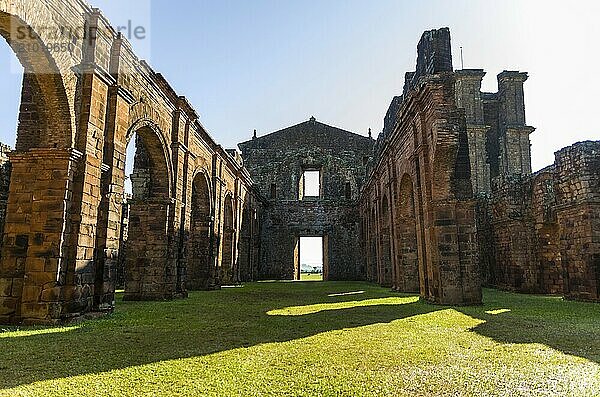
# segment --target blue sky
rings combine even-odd
[[[496,91],[496,74],[505,69],[528,71],[531,77],[526,84],[527,122],[539,129],[532,135],[534,170],[553,162],[553,151],[579,140],[600,138],[600,129],[594,121],[600,89],[600,81],[595,70],[600,63],[596,40],[600,35],[600,26],[595,20],[600,14],[600,2],[514,1],[448,1],[284,0],[229,1],[153,0],[94,0],[93,5],[100,7],[115,25],[126,24],[129,19],[147,28],[149,39],[132,43],[157,71],[163,73],[178,92],[188,97],[201,116],[201,120],[218,142],[229,148],[250,138],[254,128],[263,134],[306,120],[313,115],[321,121],[364,134],[370,126],[377,134],[391,98],[402,90],[404,72],[414,69],[416,45],[423,30],[445,26],[451,27],[456,67],[460,67],[459,47],[464,46],[465,68],[486,68],[485,90]],[[0,113],[0,139],[13,145],[21,76],[10,71],[11,50],[3,43],[0,47]]]

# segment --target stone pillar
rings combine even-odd
[[[111,86],[108,92],[108,102],[104,140],[104,162],[102,166],[101,189],[101,198],[98,213],[95,262],[96,262],[96,279],[94,304],[95,310],[104,310],[114,308],[114,296],[116,276],[122,240],[122,229],[121,224],[128,221],[122,215],[124,199],[125,163],[126,151],[127,118],[129,107],[133,100],[132,96],[117,86]]]
[[[481,96],[481,88],[482,80],[486,73],[480,69],[466,69],[455,71],[455,89],[456,103],[458,108],[464,109],[467,124],[471,124],[480,125],[484,124],[484,119],[483,102]]]
[[[400,254],[400,247],[397,230],[395,226],[396,224],[395,216],[396,217],[397,189],[396,185],[397,177],[395,173],[396,169],[390,161],[387,165],[390,182],[387,187],[387,194],[389,198],[389,212],[388,217],[390,237],[390,251],[391,249],[390,259],[391,285],[393,290],[399,290],[402,288],[399,284],[399,275],[397,274],[398,266],[398,258]]]
[[[429,262],[429,289],[426,299],[432,303],[446,305],[473,305],[480,304],[482,300],[482,295],[476,236],[475,205],[474,200],[442,200],[431,203],[429,209],[433,222],[426,227],[426,234],[429,240],[428,258]]]
[[[173,299],[176,295],[176,279],[177,275],[169,261],[170,246],[167,234],[172,204],[172,200],[150,199],[134,199],[130,200],[130,209],[129,232],[126,259],[126,291],[124,299],[132,301],[141,300],[154,300]]]
[[[178,106],[173,115],[173,126],[171,132],[171,144],[173,179],[172,191],[174,192],[175,204],[172,209],[172,230],[168,233],[173,241],[171,254],[176,274],[176,289],[178,297],[187,297],[186,284],[186,276],[188,269],[188,261],[185,248],[189,240],[190,230],[190,221],[192,209],[190,205],[191,201],[191,186],[190,175],[194,170],[190,171],[189,137],[191,126],[198,117],[184,96],[178,99]]]
[[[535,129],[526,125],[525,114],[524,91],[523,86],[528,77],[527,73],[508,71],[498,74],[499,125],[500,157],[500,173],[510,175],[520,174],[525,175],[531,174],[531,150],[529,136]]]
[[[11,165],[7,155],[11,149],[6,145],[0,144],[0,236],[3,232],[4,228],[4,223],[6,216],[6,212],[8,200],[10,180],[11,169]],[[2,246],[2,242],[0,238],[0,253]]]
[[[33,149],[26,152],[13,152],[9,155],[12,166],[12,173],[7,208],[7,214],[3,238],[2,258],[0,262],[0,323],[53,324],[58,322],[68,310],[68,304],[77,297],[65,296],[64,288],[66,272],[65,247],[69,239],[70,225],[67,219],[71,204],[74,171],[82,155],[75,150],[49,149]]]
[[[465,111],[471,168],[471,177],[474,194],[489,194],[491,191],[491,186],[490,167],[487,150],[487,137],[489,126],[485,126],[483,101],[481,93],[481,82],[486,73],[479,69],[472,70],[459,70],[455,72],[455,92],[457,107]]]
[[[97,277],[102,274],[97,265],[97,247],[98,217],[101,204],[101,187],[103,164],[105,117],[107,107],[109,82],[97,69],[93,63],[79,65],[79,78],[82,93],[80,123],[75,142],[76,147],[84,156],[74,176],[73,193],[73,204],[69,212],[72,231],[66,257],[68,262],[66,280],[65,299],[70,302],[68,310],[73,317],[93,310],[96,293]],[[112,310],[112,298],[110,300],[107,310]]]
[[[221,261],[222,227],[222,216],[224,203],[223,196],[222,165],[222,161],[215,152],[212,161],[212,180],[213,184],[212,189],[212,197],[214,197],[214,204],[212,210],[212,228],[210,242],[210,257],[212,262],[211,273],[211,277],[209,283],[210,289],[219,289],[221,285],[220,265]]]
[[[108,86],[104,134],[103,159],[101,181],[101,195],[97,218],[97,229],[95,253],[96,279],[94,294],[94,310],[108,310],[114,307],[114,295],[119,269],[121,272],[119,282],[123,283],[123,245],[126,241],[126,236],[121,235],[127,231],[128,213],[124,193],[126,153],[128,122],[130,107],[136,101],[130,92],[118,85],[117,81],[120,70],[121,55],[123,40],[119,34],[113,42],[110,51],[109,71],[111,75],[118,77]]]

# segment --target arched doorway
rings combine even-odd
[[[402,292],[420,292],[419,273],[419,265],[416,220],[414,192],[412,179],[406,174],[401,181],[399,192],[398,215],[396,218],[396,227],[400,247],[397,251],[397,267],[395,285],[398,290]]]
[[[389,202],[387,196],[384,196],[381,203],[380,226],[380,255],[379,278],[379,283],[383,286],[388,287],[392,287],[392,270],[391,235]]]
[[[210,250],[212,235],[211,198],[209,180],[205,173],[201,172],[195,176],[192,184],[191,215],[189,237],[187,251],[187,273],[186,288],[189,290],[204,290],[209,289],[214,282],[213,267]]]
[[[2,229],[0,271],[0,284],[4,286],[0,292],[0,322],[52,323],[58,320],[64,314],[65,288],[73,285],[75,278],[66,276],[75,270],[75,261],[70,259],[66,248],[70,242],[69,201],[72,196],[74,171],[81,156],[70,149],[73,141],[73,118],[70,110],[74,95],[69,95],[56,60],[50,52],[42,50],[46,44],[34,28],[30,26],[22,19],[5,11],[0,11],[0,34],[15,54],[22,68],[22,85],[15,145],[9,156],[10,168],[3,170],[2,212],[5,216]],[[18,9],[13,4],[5,3],[0,8]],[[29,7],[44,7],[34,1]],[[28,33],[21,36],[14,33],[21,30]],[[82,306],[88,304],[87,300],[82,299]],[[69,63],[65,58],[63,63]]]
[[[151,300],[170,299],[180,293],[178,276],[168,238],[169,220],[171,202],[170,197],[170,177],[168,155],[159,128],[149,121],[142,121],[134,126],[131,131],[135,137],[135,151],[133,171],[130,177],[132,189],[132,197],[129,202],[129,225],[125,269],[126,275],[125,300]]]
[[[233,258],[234,260],[234,244],[235,234],[234,215],[233,200],[231,196],[227,195],[225,199],[224,207],[223,230],[223,236],[221,270],[221,284],[230,284],[238,281],[235,273]]]

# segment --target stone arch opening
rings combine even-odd
[[[157,126],[150,122],[145,121],[132,126],[130,137],[135,136],[135,151],[133,172],[131,176],[132,195],[129,201],[129,218],[125,265],[126,280],[124,300],[155,300],[170,299],[180,293],[178,275],[169,240],[169,227],[172,202],[170,196],[171,183],[168,154],[163,136]]]
[[[223,236],[221,270],[221,282],[224,284],[230,284],[238,281],[234,261],[234,243],[235,235],[234,212],[234,205],[232,195],[227,195],[224,203],[223,226]]]
[[[399,191],[399,198],[396,222],[396,228],[400,245],[398,250],[397,267],[395,285],[398,290],[404,292],[420,292],[419,273],[419,261],[417,236],[415,203],[413,183],[409,175],[404,175],[401,181]]]
[[[22,84],[16,129],[16,148],[8,154],[10,164],[3,172],[3,201],[1,214],[3,218],[0,263],[0,284],[7,286],[0,295],[0,322],[52,323],[59,321],[64,312],[63,307],[71,301],[73,279],[67,277],[67,264],[68,256],[66,248],[70,241],[68,224],[69,208],[66,198],[72,196],[73,174],[81,155],[71,149],[73,134],[73,120],[70,107],[73,102],[66,87],[57,61],[46,48],[46,42],[40,37],[35,29],[18,16],[4,10],[0,14],[0,34],[6,41],[22,67]],[[77,304],[85,308],[92,304],[85,295]]]
[[[191,212],[190,227],[187,254],[187,273],[186,288],[189,290],[204,290],[209,289],[214,282],[213,277],[211,254],[212,227],[213,223],[212,219],[212,206],[210,190],[210,181],[205,172],[201,172],[197,174],[192,183]]]
[[[68,97],[61,72],[54,57],[47,49],[47,43],[37,34],[36,30],[17,16],[0,10],[0,34],[12,49],[23,68],[23,76],[22,89],[15,149],[20,152],[38,148],[55,148],[66,149],[71,147],[72,141],[72,120]]]
[[[170,185],[168,156],[158,127],[148,124],[142,126],[136,130],[134,135],[135,143],[135,150],[133,172],[130,178],[132,187],[132,196],[133,200],[153,200],[157,199],[168,200],[170,197]]]
[[[380,227],[380,245],[381,249],[380,254],[380,261],[379,272],[380,284],[385,287],[392,287],[392,258],[391,241],[390,208],[387,196],[384,196],[381,202]]]

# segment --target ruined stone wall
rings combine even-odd
[[[470,160],[472,172],[471,182],[477,199],[477,219],[479,254],[482,278],[485,285],[527,293],[564,293],[571,297],[594,300],[595,278],[593,259],[588,258],[587,249],[593,246],[594,222],[572,220],[571,217],[586,216],[594,213],[594,180],[598,180],[598,171],[594,167],[594,143],[579,144],[558,153],[554,164],[532,175],[529,136],[535,129],[526,125],[523,84],[527,79],[527,73],[504,71],[498,75],[498,93],[481,93],[481,80],[485,74],[482,70],[456,70],[456,104],[465,111],[469,141]],[[577,200],[567,199],[568,205],[560,201],[573,190],[578,190]],[[579,263],[569,269],[568,263]],[[568,278],[572,273],[574,281]]]
[[[365,278],[365,269],[359,245],[359,218],[356,204],[365,176],[365,166],[371,156],[373,141],[369,138],[338,129],[318,122],[313,118],[307,122],[240,144],[244,161],[262,196],[269,198],[262,214],[261,238],[261,258],[257,275],[263,279],[293,279],[298,276],[298,255],[297,246],[299,237],[319,236],[324,237],[325,246],[324,269],[328,280],[359,280]],[[318,170],[321,174],[321,191],[319,197],[303,197],[303,173],[307,170]]]
[[[440,304],[477,304],[481,302],[481,293],[476,232],[476,209],[471,182],[471,166],[469,140],[465,112],[458,109],[456,101],[456,77],[453,72],[448,28],[424,33],[418,47],[417,71],[408,74],[403,96],[394,99],[386,117],[384,130],[378,139],[370,176],[361,198],[362,213],[366,224],[375,224],[375,230],[366,232],[369,246],[374,242],[375,249],[368,250],[367,265],[377,273],[369,272],[371,277],[384,285],[390,283],[396,290],[412,292],[417,288],[415,280],[418,273],[418,288],[423,299]]]
[[[556,159],[555,188],[557,200],[557,214],[559,229],[559,240],[560,253],[564,271],[564,293],[569,298],[583,300],[600,301],[600,141],[593,142],[582,142],[566,148],[556,153]]]
[[[600,262],[598,252],[598,195],[600,180],[600,152],[598,142],[579,143],[558,152],[554,164],[532,175],[529,135],[535,130],[526,124],[524,90],[527,74],[516,71],[504,71],[498,75],[498,92],[481,93],[481,82],[486,72],[478,69],[452,71],[449,31],[442,29],[424,33],[419,46],[416,72],[407,73],[403,95],[393,99],[385,118],[384,128],[377,141],[374,161],[369,164],[370,177],[363,192],[361,201],[362,233],[368,279],[401,291],[419,290],[424,298],[437,302],[467,303],[476,301],[479,278],[484,285],[520,292],[562,294],[573,299],[598,301]],[[444,254],[458,253],[458,267],[448,266]],[[451,235],[449,226],[459,225],[459,234]],[[414,275],[418,270],[420,284],[415,288]],[[448,139],[450,130],[455,132],[454,140]],[[452,290],[452,294],[443,296],[446,289]]]
[[[559,225],[557,217],[557,202],[555,176],[555,166],[550,166],[532,175],[531,181],[531,212],[534,231],[534,257],[539,268],[540,291],[552,294],[559,294],[564,292],[564,273],[562,265],[559,242]]]
[[[529,177],[517,176],[506,176],[500,180],[495,180],[494,193],[491,202],[491,215],[493,251],[495,255],[493,266],[494,279],[487,282],[502,289],[516,290],[520,292],[541,293],[542,289],[540,282],[540,270],[536,260],[534,225],[531,211],[532,191]]]
[[[121,231],[126,147],[133,138],[137,144],[134,175],[136,189],[129,205],[130,216],[125,264],[125,299],[167,299],[186,295],[187,267],[193,196],[192,183],[199,173],[207,175],[210,188],[206,233],[201,237],[209,242],[204,263],[209,285],[220,286],[224,241],[230,246],[228,269],[236,269],[241,210],[252,189],[252,180],[242,164],[215,142],[199,121],[199,116],[186,99],[173,90],[164,78],[136,56],[130,45],[110,24],[100,11],[79,0],[18,1],[0,1],[0,35],[7,39],[25,68],[16,149],[9,156],[12,169],[8,196],[0,266],[0,322],[53,323],[70,319],[91,311],[110,311],[114,306],[115,272],[121,258]],[[29,51],[22,48],[44,48],[55,45],[69,45],[70,51]],[[34,33],[20,40],[14,34],[18,26]],[[224,228],[224,205],[230,203],[229,230]]]
[[[481,85],[485,72],[480,69],[467,69],[454,72],[456,80],[455,89],[457,107],[464,110],[466,117],[473,190],[477,197],[486,197],[492,193],[493,180],[499,176],[526,176],[531,174],[530,135],[535,129],[526,125],[525,115],[524,92],[523,86],[528,77],[526,73],[511,71],[504,71],[498,75],[498,93],[481,93]]]
[[[493,193],[489,199],[480,198],[481,211],[479,223],[490,227],[480,227],[480,251],[494,253],[482,269],[488,285],[519,292],[561,294],[573,299],[588,300],[597,300],[598,273],[595,260],[598,254],[598,242],[599,224],[594,221],[597,217],[598,186],[600,154],[598,142],[582,142],[556,152],[556,160],[554,164],[530,176],[500,176],[494,180]]]

